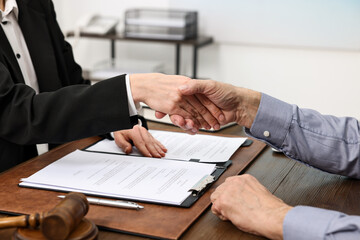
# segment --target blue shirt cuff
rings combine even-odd
[[[283,234],[284,240],[306,240],[310,239],[315,240],[319,239],[323,240],[327,233],[327,231],[331,222],[334,218],[338,218],[341,213],[334,211],[317,208],[313,207],[301,206],[297,206],[290,210],[285,217],[283,225]]]
[[[293,112],[293,107],[292,105],[272,97],[266,94],[262,93],[261,99],[258,111],[251,128],[249,129],[245,129],[245,132],[249,135],[259,140],[264,141],[276,149],[280,149],[289,130],[290,125],[292,120]]]

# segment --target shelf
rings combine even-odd
[[[126,37],[120,33],[113,33],[104,35],[96,34],[81,33],[80,36],[82,38],[91,38],[109,40],[111,41],[111,58],[115,60],[115,41],[134,41],[153,42],[160,43],[175,44],[176,48],[175,53],[175,74],[178,75],[180,74],[180,45],[191,45],[193,48],[193,73],[191,77],[195,79],[197,78],[197,61],[198,49],[213,43],[213,38],[206,36],[199,36],[193,39],[177,40],[150,39],[144,38],[134,38]],[[71,31],[66,34],[67,37],[74,37],[75,35],[73,31]]]

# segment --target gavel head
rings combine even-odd
[[[66,196],[67,197],[46,214],[41,225],[41,231],[45,237],[49,239],[56,240],[65,240],[72,231],[80,222],[89,210],[89,204],[86,198],[83,194],[79,193],[71,193]]]

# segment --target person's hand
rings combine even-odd
[[[132,142],[140,152],[142,154],[147,157],[154,157],[159,158],[164,157],[167,150],[164,146],[149,133],[143,126],[136,125],[131,129],[114,132],[114,136],[115,142],[127,155],[132,152]]]
[[[209,109],[216,108],[220,111],[215,105],[205,107],[201,101],[195,96],[190,94],[185,96],[180,93],[178,87],[185,84],[192,79],[183,76],[159,74],[155,73],[150,74],[134,74],[130,75],[130,82],[132,94],[135,103],[139,102],[143,102],[153,109],[157,111],[161,114],[178,115],[187,120],[182,121],[177,125],[185,127],[195,132],[202,126],[206,129],[215,128],[219,128],[219,120],[213,116]]]
[[[218,187],[210,197],[213,205],[211,209],[213,213],[223,220],[229,220],[238,228],[243,231],[258,235],[261,235],[271,239],[283,239],[283,223],[286,213],[292,208],[286,204],[280,199],[273,195],[251,175],[245,174],[244,175],[231,177],[227,178],[225,182]]]
[[[198,132],[193,130],[195,125],[193,121],[190,119],[185,119],[179,115],[170,115],[169,117],[172,123],[177,126],[179,127],[189,134],[192,135],[196,134]],[[156,111],[155,114],[156,118],[160,119],[166,116],[166,114]],[[214,128],[216,130],[220,128],[220,125],[215,125]]]
[[[209,111],[222,125],[231,122],[236,122],[240,125],[250,128],[254,120],[260,103],[261,95],[259,92],[243,88],[233,86],[233,85],[222,83],[211,80],[192,80],[179,87],[180,92],[185,95],[195,95],[202,104],[207,107]],[[222,111],[214,111],[213,104],[214,104]],[[181,116],[176,118],[184,117],[185,120],[186,117],[179,115]]]

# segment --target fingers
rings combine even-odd
[[[185,84],[186,82],[190,80],[188,77],[172,75],[156,74],[132,74],[130,77],[130,82],[132,94],[134,102],[144,102],[153,109],[163,113],[180,115],[186,119],[190,119],[194,122],[195,126],[202,126],[199,121],[202,117],[197,112],[185,99],[178,89],[178,86]],[[161,113],[159,117],[163,116]]]
[[[197,120],[200,122],[201,126],[208,130],[211,128],[218,129],[219,129],[220,125],[217,119],[212,115],[207,107],[198,99],[196,95],[191,95],[193,96],[186,96],[187,100],[192,107],[196,110]],[[214,104],[212,104],[213,105],[208,107],[216,108]],[[210,101],[209,100],[209,105],[210,105]]]
[[[158,143],[146,129],[140,126],[136,125],[133,129],[135,131],[135,135],[136,139],[133,139],[133,143],[137,148],[144,156],[160,158],[165,156],[165,152],[161,149],[166,147],[158,145]]]
[[[192,81],[197,82],[195,81],[183,76],[175,76],[160,74],[135,74],[130,76],[131,88],[133,90],[133,98],[135,102],[143,101],[149,105],[153,109],[158,110],[155,114],[156,118],[161,118],[165,116],[165,114],[178,115],[182,116],[185,119],[191,120],[194,128],[198,129],[202,127],[206,129],[214,128],[218,129],[220,125],[219,121],[213,115],[208,109],[214,109],[215,105],[209,105],[208,108],[201,103],[195,95],[184,95],[179,91],[178,87]],[[180,122],[180,126],[185,127]],[[152,89],[152,91],[148,90]]]
[[[193,135],[197,133],[198,132],[198,128],[196,128],[194,123],[193,121],[189,119],[185,119],[182,117],[178,115],[171,115],[170,118],[173,124],[179,127],[185,131],[187,133]]]
[[[196,94],[197,99],[200,101],[201,105],[207,108],[208,112],[211,116],[212,117],[216,119],[218,123],[222,124],[226,124],[227,123],[223,111],[218,107],[215,104],[202,94]],[[213,124],[215,130],[219,130],[219,126],[214,126]]]
[[[167,150],[165,146],[164,146],[149,133],[145,128],[138,125],[135,125],[132,130],[127,130],[119,131],[114,133],[115,139],[116,144],[128,155],[132,150],[131,146],[131,142],[133,142],[134,146],[138,149],[141,154],[148,157],[154,157],[159,158],[164,157]]]
[[[167,148],[159,141],[151,136],[154,140],[156,144],[156,146],[158,146],[162,151],[162,152],[166,153],[167,152]],[[164,155],[165,157],[165,154]]]
[[[216,216],[220,216],[221,215],[219,210],[215,204],[213,203],[212,207],[211,208],[212,213],[216,215]]]
[[[130,142],[131,141],[128,137],[127,138],[128,134],[127,132],[131,130],[122,130],[124,131],[120,131],[114,132],[115,144],[116,142],[117,146],[121,148],[126,154],[130,154],[132,151],[132,146]]]
[[[184,118],[182,116],[178,115],[172,115],[171,114],[170,119],[174,125],[175,125],[179,127],[184,130],[189,130],[186,127],[186,123]]]
[[[193,105],[197,110],[211,126],[215,129],[219,129],[219,124],[225,124],[225,117],[223,113],[218,106],[213,103],[208,97],[210,93],[214,90],[215,86],[215,82],[208,80],[192,80],[183,85],[179,87],[181,94],[186,95],[192,95],[196,96],[197,100],[198,100],[199,104]]]
[[[199,128],[198,125],[197,127],[193,121],[189,119],[185,119],[185,126],[188,130],[185,131],[192,135],[197,133]]]
[[[145,144],[153,157],[163,157],[165,156],[165,152],[167,152],[167,151],[166,147],[153,137],[148,131],[148,130],[143,127],[139,127],[141,126],[137,127],[139,128],[145,142]]]
[[[191,123],[191,128],[197,129],[198,130],[199,128],[207,126],[206,122],[205,122],[201,116],[196,110],[195,108],[188,103],[185,104],[180,106],[182,108],[174,115],[178,115],[181,116],[185,119],[187,119],[190,121],[186,122],[184,124]],[[189,126],[184,126],[187,127],[188,127],[189,130]]]
[[[201,116],[197,111],[189,102],[187,99],[183,99],[182,101],[178,102],[179,103],[175,106],[170,107],[170,113],[169,113],[171,121],[176,125],[180,127],[185,130],[194,129],[194,132],[197,132],[198,129],[204,125],[204,127],[206,123]],[[156,118],[163,118],[166,114],[160,111],[156,111],[155,114]],[[170,116],[178,116],[174,118]],[[186,122],[185,119],[189,119]],[[199,101],[198,104],[200,104]]]
[[[207,89],[209,86],[209,82],[211,82],[212,81],[204,80],[192,80],[194,81],[189,81],[185,84],[178,87],[180,88],[178,88],[182,94],[187,95],[191,95],[199,93],[204,94],[206,93]]]
[[[217,195],[215,191],[211,196],[211,200],[213,204],[212,203],[211,211],[222,220],[225,221],[229,219],[223,215],[220,209],[220,207],[217,200]],[[215,192],[215,196],[214,194]]]
[[[188,105],[185,110],[191,113],[191,115],[198,121],[194,121],[195,125],[198,122],[200,126],[206,129],[210,129],[211,127],[204,118],[203,113],[204,115],[207,111],[205,107],[201,106],[201,103],[193,96],[186,96],[186,99],[188,103]],[[199,110],[203,111],[201,112],[197,111]]]
[[[167,114],[157,111],[155,111],[155,117],[159,119],[161,119],[167,115]]]

